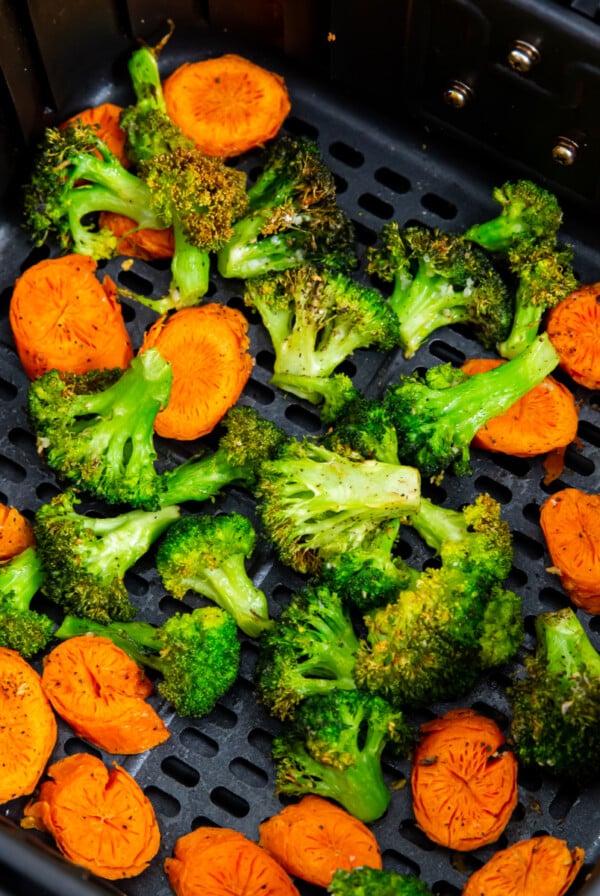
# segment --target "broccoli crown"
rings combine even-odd
[[[398,463],[398,437],[386,407],[380,400],[366,398],[355,391],[343,405],[333,421],[330,429],[324,436],[324,444],[333,451],[352,458],[373,459],[388,463]]]
[[[411,357],[434,331],[446,325],[466,324],[485,348],[492,348],[508,334],[512,318],[512,300],[508,287],[488,256],[478,245],[458,235],[417,225],[400,230],[395,222],[388,222],[382,229],[380,245],[369,249],[367,270],[391,282],[393,286],[389,302],[399,321],[399,343],[406,357]]]
[[[158,506],[163,483],[155,467],[154,423],[157,413],[168,402],[172,380],[171,368],[156,349],[150,349],[133,359],[126,370],[95,371],[79,374],[52,370],[31,382],[28,394],[29,417],[37,437],[39,452],[60,477],[75,486],[113,504],[127,503],[137,508],[152,509]]]
[[[255,530],[249,519],[236,512],[213,515],[196,514],[181,518],[170,527],[158,548],[156,556],[156,567],[165,588],[179,600],[189,591],[203,595],[230,613],[242,631],[250,637],[257,637],[272,626],[266,594],[254,585],[247,572],[245,563],[253,554],[257,539]]]
[[[523,642],[525,635],[522,598],[514,592],[497,584],[490,589],[483,618],[479,642],[479,664],[483,670],[496,668],[509,662],[515,658]]]
[[[488,250],[500,252],[505,251],[517,241],[525,243],[532,243],[540,239],[554,238],[562,222],[562,211],[555,195],[546,189],[528,179],[520,179],[514,182],[507,182],[493,189],[493,198],[501,207],[499,213],[489,220],[472,225],[465,233],[466,238],[472,240]]]
[[[117,238],[106,227],[99,230],[86,217],[102,211],[122,214],[136,221],[140,227],[160,228],[162,224],[152,209],[150,190],[141,178],[126,169],[98,136],[94,127],[71,123],[63,128],[47,128],[37,154],[29,181],[25,186],[24,195],[25,226],[37,245],[43,244],[52,233],[64,251],[72,250],[98,259],[110,258],[117,252]]]
[[[292,718],[299,703],[312,694],[326,693],[334,689],[351,689],[356,687],[352,674],[359,641],[348,613],[338,594],[323,584],[309,584],[295,594],[279,616],[274,627],[261,639],[255,677],[258,698],[278,719]]]
[[[274,423],[264,418],[252,408],[244,406],[235,406],[228,410],[221,422],[223,430],[215,451],[210,454],[194,456],[171,470],[165,471],[162,475],[164,490],[161,500],[162,505],[192,501],[202,501],[215,496],[228,486],[242,486],[252,491],[257,483],[259,470],[262,463],[275,455],[286,438],[284,431]]]
[[[289,438],[276,456],[262,465],[257,490],[259,511],[264,529],[284,562],[296,571],[318,573],[324,561],[352,550],[374,527],[388,520],[399,518],[417,507],[420,500],[420,476],[415,468],[396,463],[391,464],[369,459],[350,459],[308,438],[297,440]]]
[[[137,611],[130,601],[124,581],[125,574],[149,549],[153,543],[180,514],[179,506],[171,505],[155,511],[131,510],[107,518],[81,514],[75,509],[80,500],[69,490],[59,494],[37,510],[34,525],[37,550],[45,575],[42,591],[68,613],[103,622],[132,619]]]
[[[597,779],[597,759],[600,746],[600,653],[596,650],[577,615],[569,606],[560,610],[541,614],[535,620],[536,648],[525,660],[522,675],[515,678],[508,692],[512,710],[511,735],[518,758],[525,764],[547,768],[558,776],[584,783]]]
[[[337,203],[335,179],[331,170],[321,157],[317,144],[309,139],[284,136],[273,141],[269,148],[265,163],[255,182],[248,187],[249,210],[235,223],[232,236],[217,254],[218,269],[222,276],[246,279],[271,272],[285,270],[306,263],[317,263],[341,270],[348,270],[356,265],[354,229],[350,220]]]
[[[401,756],[408,756],[414,744],[414,732],[400,711],[396,710],[382,697],[359,690],[337,690],[325,694],[308,696],[299,706],[285,733],[273,739],[273,754],[276,764],[276,789],[279,794],[296,795],[311,793],[335,800],[358,819],[366,823],[374,821],[384,814],[389,805],[391,797],[383,775],[382,756],[387,746]]]
[[[44,581],[44,574],[36,548],[31,545],[0,566],[0,646],[18,651],[25,658],[32,657],[48,644],[54,632],[54,622],[46,615],[31,609],[31,602],[41,588]]]
[[[390,870],[362,866],[349,870],[339,869],[335,872],[326,892],[332,896],[432,896],[432,891],[422,880],[411,874],[403,874]]]
[[[418,371],[404,375],[387,389],[383,401],[398,435],[399,455],[402,463],[415,465],[425,477],[438,478],[449,468],[458,475],[471,473],[470,444],[477,430],[490,419],[503,413],[516,401],[544,379],[557,366],[558,356],[547,335],[543,332],[521,354],[494,369],[465,378],[457,378],[455,369],[449,364],[437,365],[422,373]]]
[[[218,701],[235,683],[239,671],[240,647],[235,620],[228,612],[218,607],[208,606],[195,609],[189,612],[173,614],[158,628],[145,621],[133,621],[102,623],[67,615],[56,633],[60,639],[88,633],[98,634],[110,638],[140,665],[156,670],[162,676],[157,685],[158,692],[172,704],[180,716],[203,716],[212,710]]]

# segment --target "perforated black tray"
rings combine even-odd
[[[293,104],[285,130],[315,138],[337,178],[340,202],[355,221],[361,255],[385,220],[420,221],[456,231],[495,211],[490,189],[515,172],[485,169],[479,159],[429,141],[426,130],[389,124],[307,76],[282,58],[266,58],[261,51],[228,43],[226,38],[204,34],[198,41],[176,33],[160,59],[165,75],[182,61],[228,51],[240,52],[285,74]],[[119,884],[119,891],[132,896],[166,896],[171,892],[161,866],[177,838],[201,823],[231,826],[256,839],[260,822],[283,807],[274,793],[274,769],[270,754],[271,741],[279,726],[254,700],[252,678],[257,644],[244,638],[241,675],[236,685],[207,718],[182,720],[156,701],[172,732],[169,741],[140,757],[116,757],[136,777],[155,807],[162,834],[161,850],[151,868],[139,877]],[[458,896],[469,874],[498,848],[536,833],[551,833],[586,849],[586,865],[576,885],[580,887],[600,852],[600,785],[581,792],[542,774],[520,773],[518,806],[498,845],[460,856],[433,846],[414,824],[409,783],[410,763],[385,761],[385,772],[390,785],[405,781],[405,788],[394,787],[388,814],[373,825],[387,868],[419,874],[440,896]],[[530,646],[534,614],[564,606],[568,601],[556,578],[545,571],[548,562],[538,522],[539,506],[550,491],[569,484],[591,492],[600,489],[600,427],[598,423],[598,394],[576,390],[581,403],[579,441],[567,450],[564,474],[549,490],[543,484],[543,462],[474,453],[473,477],[446,477],[437,496],[453,507],[486,490],[499,499],[515,536],[515,564],[508,584],[522,596]],[[32,249],[19,227],[17,188],[5,203],[0,229],[0,498],[30,514],[59,489],[53,475],[39,463],[25,411],[27,380],[19,364],[8,325],[8,308],[14,277],[45,253]],[[43,847],[52,846],[44,835],[25,835],[10,823],[18,824],[25,800],[18,800],[3,807],[7,825],[0,825],[0,882],[8,892],[91,896],[106,888],[54,863]],[[374,395],[401,372],[450,360],[457,363],[482,351],[459,327],[440,331],[409,363],[398,354],[357,353],[347,368],[361,390]],[[258,320],[250,316],[251,347],[257,364],[241,400],[296,435],[320,431],[319,420],[313,409],[269,386],[273,356],[269,341]],[[162,590],[149,554],[128,578],[128,587],[144,618],[159,624],[177,606]],[[261,544],[249,572],[268,597],[275,616],[301,580],[274,561],[267,545]],[[63,117],[106,98],[125,103],[130,98],[122,59],[94,80],[76,86]],[[585,282],[600,280],[600,255],[586,238],[588,223],[565,207],[565,238],[574,244],[578,276]],[[117,258],[103,268],[125,286],[159,298],[170,278],[166,266],[137,262],[126,272]],[[503,689],[511,669],[494,674],[461,702],[491,714],[505,728],[509,717]],[[136,348],[154,313],[124,300],[126,319]],[[221,282],[215,274],[209,298],[243,309],[239,282]],[[199,444],[158,442],[163,462],[173,464],[195,452]],[[54,758],[89,748],[62,725]],[[253,515],[253,504],[245,493],[230,491],[217,504]],[[596,645],[600,645],[599,621],[579,614]],[[408,536],[405,547],[412,563],[420,563],[420,549]],[[255,152],[240,162],[251,175],[262,158]],[[322,891],[298,881],[302,896],[315,896]],[[431,715],[446,710],[447,704],[430,707]]]

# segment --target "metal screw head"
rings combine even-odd
[[[472,98],[473,94],[472,88],[466,83],[459,81],[452,81],[445,90],[443,94],[444,103],[457,109],[464,108]]]
[[[510,50],[508,56],[508,63],[512,69],[524,74],[528,73],[540,60],[540,52],[536,46],[526,41],[516,40]]]
[[[564,137],[559,137],[556,142],[552,150],[552,159],[558,164],[565,166],[570,166],[576,161],[579,150],[578,144],[572,139]]]

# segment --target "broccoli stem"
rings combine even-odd
[[[115,517],[86,517],[86,526],[95,536],[93,565],[105,575],[109,569],[121,579],[130,567],[148,551],[151,546],[172,522],[180,518],[180,509],[175,505],[169,505],[156,511],[134,510],[128,511]]]
[[[419,508],[410,517],[410,523],[428,545],[439,553],[443,545],[448,542],[460,542],[464,540],[467,533],[464,519],[461,513],[455,510],[435,504],[422,495]]]
[[[174,240],[175,248],[171,266],[172,280],[171,291],[175,290],[177,295],[175,300],[178,307],[184,307],[196,304],[207,293],[209,286],[210,260],[208,251],[192,244],[189,240],[180,221],[176,219],[173,224]]]
[[[513,359],[523,352],[535,339],[539,331],[545,309],[545,305],[522,302],[517,299],[515,307],[511,329],[506,339],[499,343],[497,349],[500,356],[506,359]]]
[[[582,675],[591,679],[600,677],[600,655],[589,639],[580,621],[570,607],[565,610],[542,614],[536,617],[535,628],[539,654],[545,658],[545,665],[548,673],[566,681]]]
[[[140,665],[147,666],[160,672],[162,665],[159,654],[163,646],[158,629],[150,623],[142,621],[101,623],[87,618],[82,618],[71,615],[66,615],[55,633],[55,637],[62,640],[81,635],[94,634],[104,637],[108,637],[132,659]]]
[[[390,303],[398,317],[400,333],[400,343],[406,358],[412,357],[430,334],[441,327],[464,322],[467,317],[466,306],[469,298],[461,291],[455,290],[444,278],[436,276],[419,267],[408,291],[401,296],[397,293],[390,296]]]
[[[224,452],[217,450],[213,454],[197,458],[193,458],[166,472],[164,476],[165,489],[159,498],[161,506],[167,506],[173,504],[179,504],[189,501],[203,501],[215,496],[224,488],[239,481],[243,481],[243,469],[232,460],[228,460]]]
[[[303,261],[304,255],[304,243],[300,238],[293,248],[287,234],[277,234],[261,237],[262,230],[269,222],[273,214],[273,207],[262,210],[257,210],[236,222],[233,227],[232,235],[225,245],[218,252],[218,270],[223,278],[250,278],[276,271],[283,271]]]
[[[12,609],[24,611],[28,609],[33,598],[40,589],[45,579],[45,574],[38,554],[35,548],[30,546],[11,558],[9,562],[0,565],[0,599],[6,600]]]

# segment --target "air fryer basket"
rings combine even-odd
[[[479,154],[429,137],[427,129],[415,123],[392,123],[349,99],[284,55],[227,34],[201,30],[193,35],[187,30],[173,36],[160,58],[164,74],[185,60],[238,51],[280,72],[287,79],[293,109],[283,129],[315,138],[338,181],[339,201],[354,220],[361,255],[385,220],[417,221],[457,231],[494,212],[490,189],[514,172],[497,161],[486,167]],[[257,644],[244,637],[240,679],[205,719],[178,718],[167,705],[154,698],[172,733],[168,742],[141,756],[116,758],[139,782],[155,807],[162,834],[161,851],[147,872],[116,887],[123,894],[165,896],[171,893],[161,866],[177,838],[202,823],[233,827],[256,839],[260,822],[283,807],[274,793],[274,769],[269,746],[280,726],[254,701],[252,679]],[[386,816],[373,825],[387,868],[420,874],[439,896],[458,896],[468,875],[497,849],[533,834],[551,833],[587,850],[585,868],[574,890],[581,886],[600,853],[600,785],[580,791],[539,772],[520,773],[518,806],[499,844],[461,856],[433,846],[417,828],[412,814],[409,782],[410,762],[387,759],[384,772],[392,789],[392,804]],[[542,458],[530,460],[473,452],[473,477],[446,477],[434,495],[455,508],[486,490],[499,499],[514,534],[516,561],[508,584],[522,596],[527,625],[527,646],[533,645],[533,616],[568,603],[556,577],[546,571],[548,561],[539,526],[539,508],[546,495],[566,485],[599,491],[600,447],[598,394],[575,389],[581,403],[578,442],[567,449],[562,478],[545,487]],[[40,464],[25,412],[27,379],[18,362],[8,324],[8,307],[14,279],[45,252],[33,249],[19,227],[18,188],[7,193],[0,223],[0,290],[0,498],[30,514],[59,489],[53,475]],[[26,834],[17,827],[26,800],[17,800],[4,807],[5,822],[0,827],[0,892],[90,896],[116,890],[57,860],[51,843],[43,835]],[[373,396],[404,371],[448,361],[457,362],[482,350],[460,327],[442,330],[408,362],[399,354],[358,353],[345,368],[359,388]],[[314,409],[270,387],[273,351],[258,319],[250,316],[251,347],[257,363],[241,400],[296,435],[319,432],[320,424]],[[127,102],[130,98],[124,64],[133,44],[119,47],[90,77],[74,84],[57,118],[104,99]],[[128,587],[144,618],[159,624],[178,605],[164,594],[149,554],[128,577]],[[268,545],[262,543],[248,571],[267,595],[275,616],[301,580],[274,560]],[[600,258],[580,209],[565,204],[565,239],[573,243],[579,279],[590,282],[600,279]],[[102,268],[125,287],[159,298],[171,276],[166,266],[135,261],[126,271],[118,258]],[[461,702],[491,714],[505,729],[509,718],[504,691],[511,669],[493,674]],[[154,313],[124,299],[126,320],[136,347]],[[238,281],[221,281],[215,273],[209,298],[243,309]],[[158,446],[164,463],[173,464],[193,454],[199,445],[160,441]],[[237,509],[253,518],[253,503],[245,493],[233,490],[217,500],[215,508]],[[54,758],[91,748],[62,725]],[[407,533],[404,547],[412,563],[422,562],[421,548]],[[600,626],[595,618],[579,614],[596,645],[600,645]],[[240,161],[251,177],[262,156],[257,151]],[[450,707],[440,703],[414,719],[420,721]],[[302,896],[317,896],[319,889],[297,882]]]

